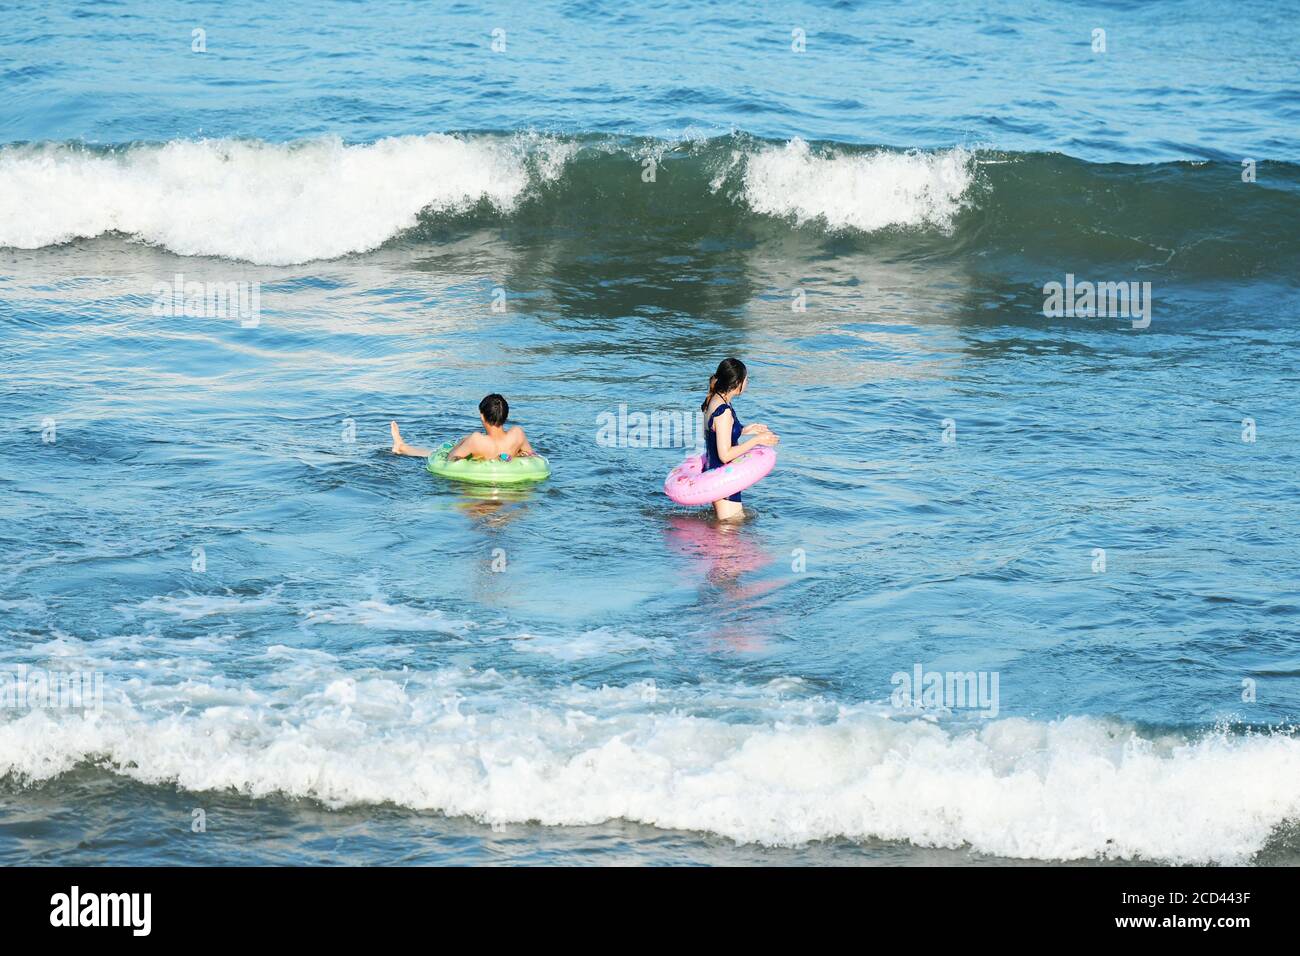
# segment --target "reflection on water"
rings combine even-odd
[[[536,485],[495,486],[463,482],[435,476],[433,480],[447,485],[457,496],[456,508],[472,519],[474,527],[487,530],[499,530],[525,514],[525,506],[537,496]]]
[[[759,542],[746,522],[720,522],[707,510],[702,509],[695,515],[672,514],[667,517],[664,527],[665,540],[674,552],[690,559],[690,573],[720,587],[733,586],[743,574],[757,571],[771,563],[774,557]]]
[[[664,538],[671,554],[685,560],[679,562],[679,575],[684,587],[696,587],[699,604],[714,622],[707,629],[709,642],[717,648],[756,653],[763,651],[785,625],[785,612],[770,599],[789,580],[778,571],[775,577],[770,573],[777,556],[761,541],[754,517],[742,522],[719,522],[710,512],[703,509],[695,515],[669,514],[664,523]]]

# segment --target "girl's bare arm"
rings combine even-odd
[[[733,446],[731,440],[731,426],[734,416],[729,409],[716,417],[714,425],[718,456],[723,463],[728,463],[759,445],[775,445],[778,439],[771,432],[765,432],[752,436],[747,440]]]

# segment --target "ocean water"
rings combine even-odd
[[[52,863],[1295,864],[1300,861],[1300,456],[1294,419],[1300,380],[1300,104],[1294,86],[1300,8],[1289,3],[688,3],[673,4],[151,3],[8,4],[0,55],[0,863]],[[751,367],[737,413],[782,435],[776,471],[745,494],[750,520],[728,529],[662,495],[662,477],[688,453],[709,372],[727,354]],[[387,451],[390,419],[417,445],[463,435],[487,391],[501,391],[555,472],[543,485],[512,491],[456,486]],[[1144,315],[1044,315],[1050,282],[1139,283]],[[977,676],[978,700],[897,694],[916,672]],[[42,690],[61,673],[88,680],[80,708]],[[643,437],[638,414],[689,426]],[[192,300],[232,287],[232,308]]]

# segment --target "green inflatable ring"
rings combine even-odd
[[[538,455],[513,458],[509,461],[474,459],[460,459],[448,462],[448,454],[454,446],[451,442],[446,442],[428,458],[427,470],[434,475],[470,483],[497,485],[516,484],[543,480],[550,475],[549,463],[545,457]]]

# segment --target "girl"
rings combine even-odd
[[[706,414],[705,434],[706,454],[705,470],[723,466],[759,445],[776,446],[780,439],[764,425],[757,424],[741,427],[730,402],[737,396],[743,394],[747,386],[747,370],[743,362],[734,358],[725,358],[718,366],[709,383],[709,392],[701,408]],[[741,493],[737,492],[729,497],[713,502],[717,519],[724,521],[740,520],[744,516]],[[741,436],[751,436],[741,443]]]

